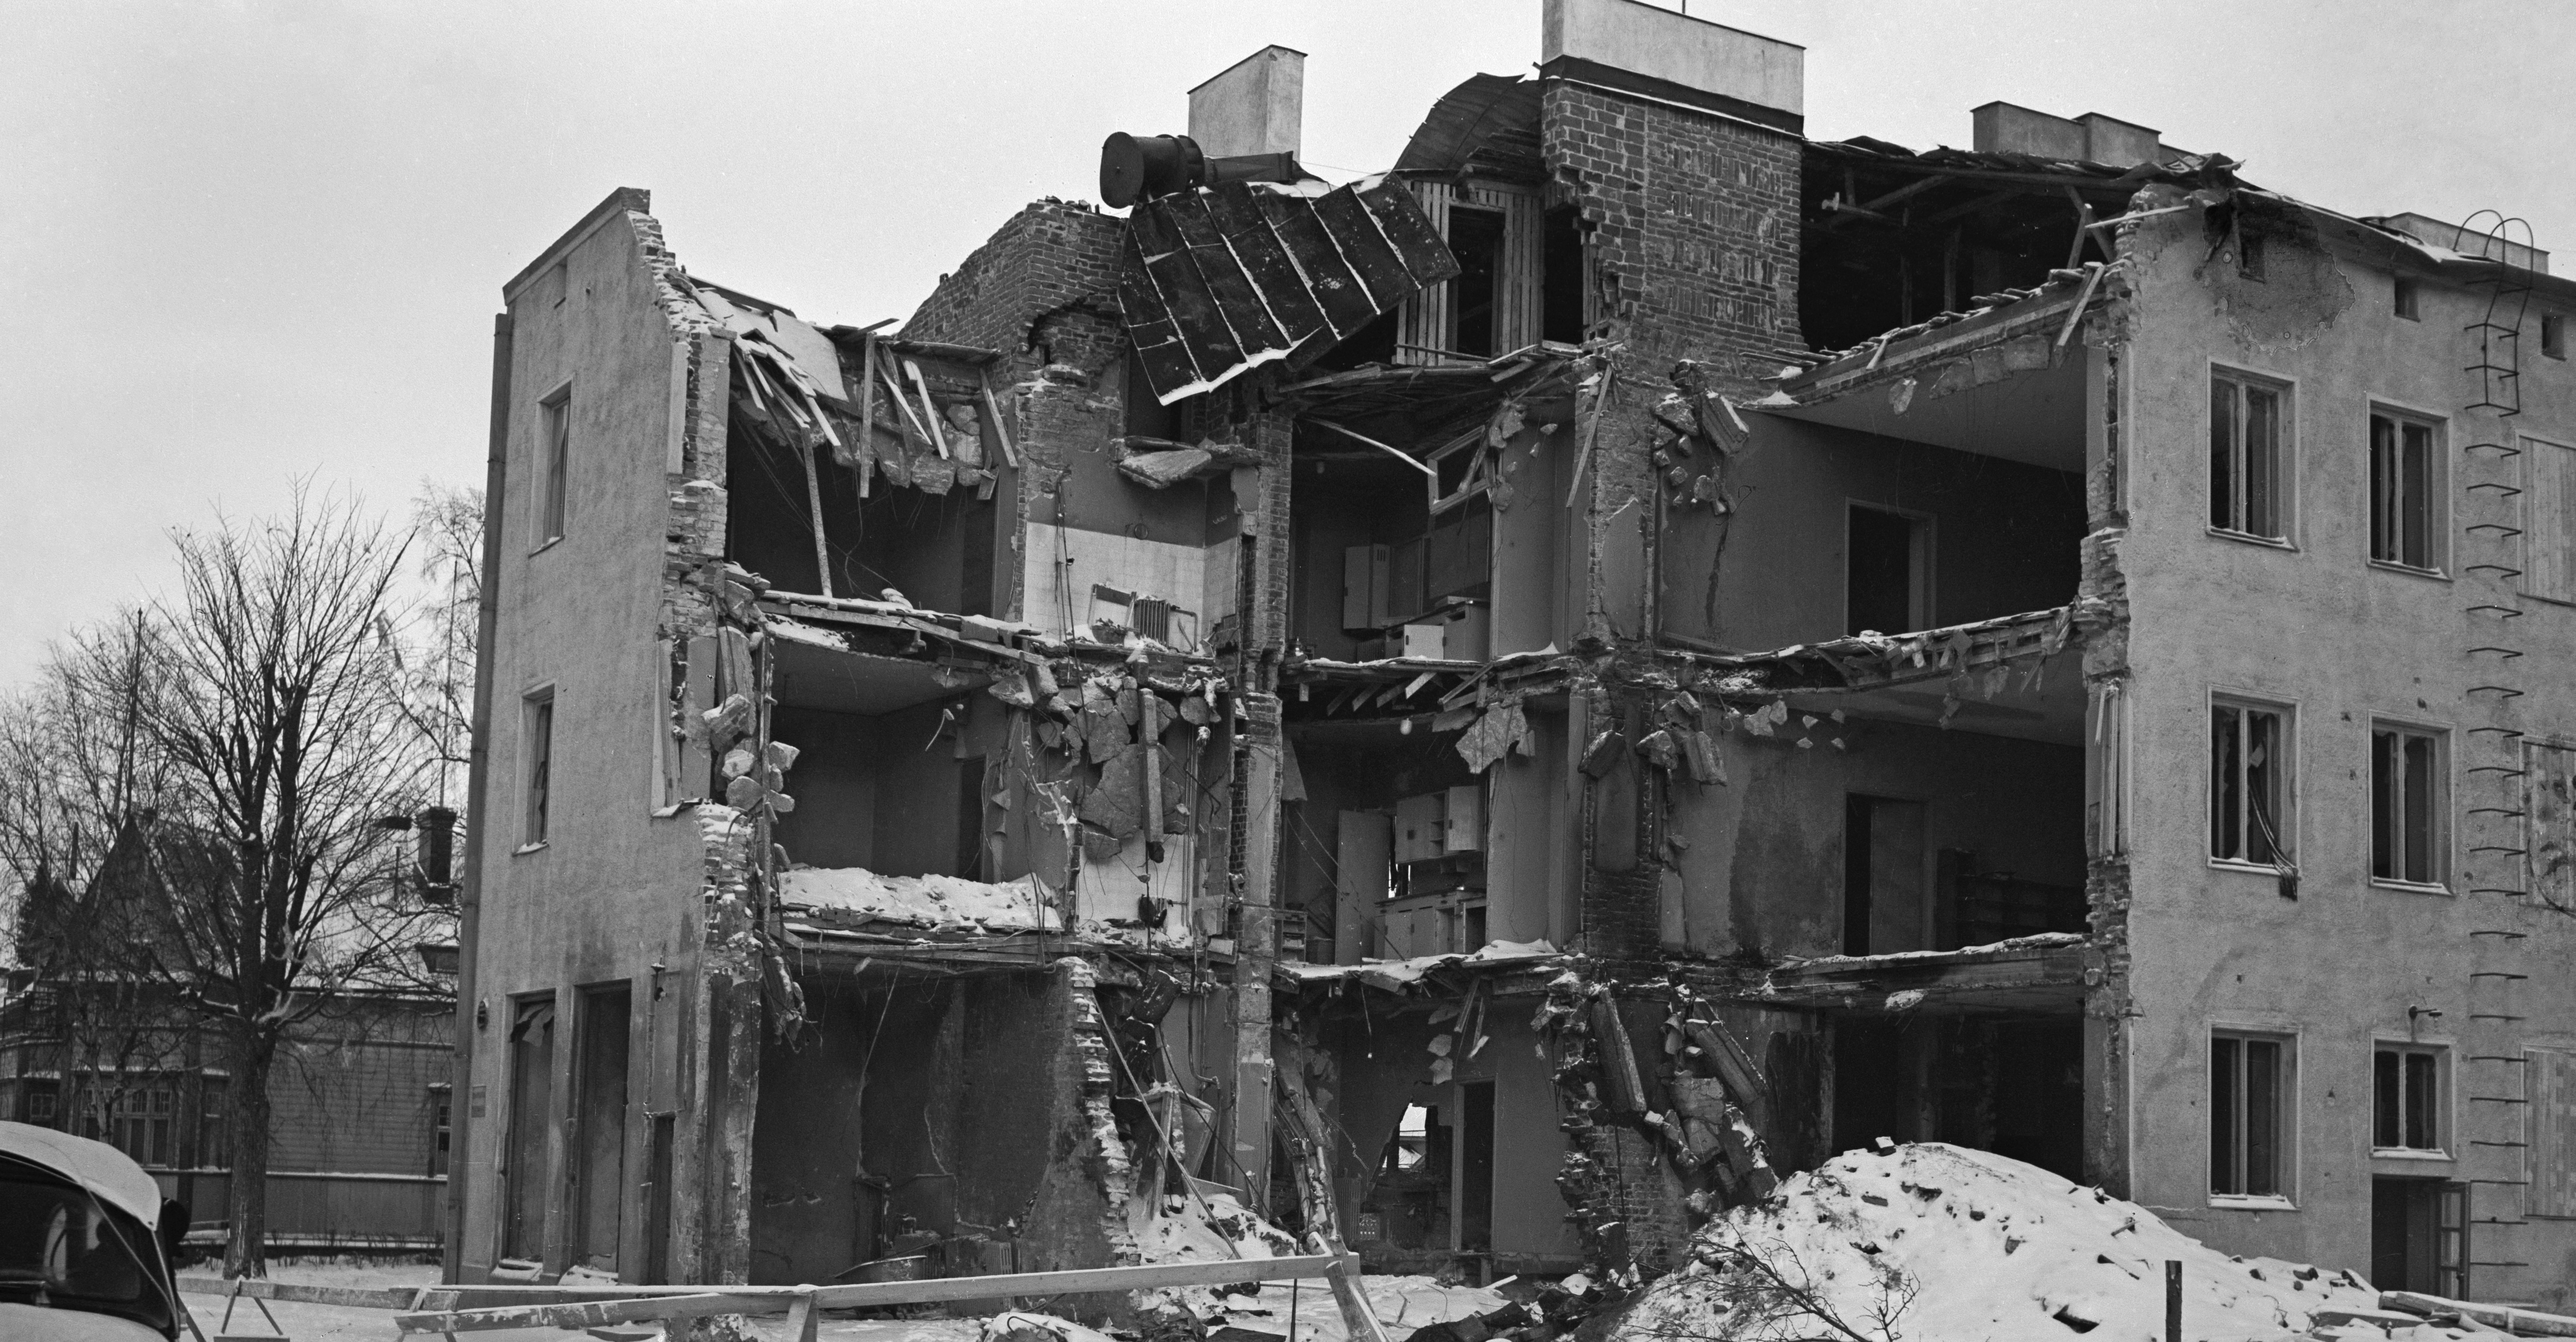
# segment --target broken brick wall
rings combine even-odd
[[[1017,382],[1047,363],[1070,365],[1097,382],[1124,356],[1126,345],[1116,297],[1118,249],[1125,222],[1082,203],[1048,198],[1026,206],[940,281],[901,329],[906,338],[999,350],[1005,363],[995,370],[997,382]]]

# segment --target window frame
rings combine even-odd
[[[2368,400],[2363,446],[2366,464],[2364,533],[2368,563],[2374,567],[2420,576],[2450,578],[2451,479],[2447,416],[2406,403],[2375,397]],[[2392,424],[2401,480],[2406,428],[2413,427],[2427,431],[2426,478],[2424,484],[2424,561],[2421,565],[2379,554],[2382,482],[2376,423],[2384,418]]]
[[[539,398],[534,470],[530,473],[535,483],[534,543],[530,548],[531,555],[545,550],[563,539],[569,528],[569,476],[571,460],[570,441],[573,384],[569,378]]]
[[[2207,696],[2204,720],[2208,734],[2203,779],[2204,853],[2213,869],[2276,875],[2285,867],[2298,871],[2300,809],[2299,805],[2298,708],[2296,702],[2228,688],[2213,688]],[[2276,858],[2269,860],[2223,856],[2219,853],[2218,780],[2216,776],[2217,714],[2223,709],[2269,713],[2280,718],[2273,790],[2276,813],[2272,827]]]
[[[2372,1040],[2372,1069],[2370,1150],[2373,1159],[2448,1162],[2456,1158],[2448,1142],[2458,1130],[2453,1094],[2455,1087],[2452,1053],[2449,1043],[2380,1035]],[[2432,1096],[2425,1115],[2432,1128],[2430,1146],[2383,1145],[2380,1139],[2378,1074],[2379,1060],[2382,1056],[2419,1057],[2430,1059]],[[2406,1072],[2401,1063],[2399,1074],[2401,1091],[2400,1110],[2402,1126]]]
[[[2208,1047],[2204,1054],[2206,1094],[2210,1120],[2202,1135],[2206,1144],[2207,1200],[2212,1207],[2295,1210],[2298,1204],[2299,1144],[2299,1034],[2293,1029],[2215,1021],[2206,1032]],[[2237,1077],[2242,1078],[2246,1054],[2242,1046],[2251,1042],[2275,1047],[2272,1095],[2273,1119],[2272,1145],[2275,1167],[2271,1172],[2272,1192],[2221,1191],[2215,1137],[2221,1118],[2219,1042],[2237,1042]],[[2242,1118],[2230,1124],[2239,1161],[2246,1143]],[[2232,1171],[2240,1185],[2251,1184],[2250,1169]],[[2231,1087],[2241,1097],[2243,1086]]]
[[[2373,714],[2367,721],[2369,761],[2365,787],[2371,850],[2367,863],[2370,885],[2422,893],[2453,894],[2452,875],[2458,868],[2455,846],[2458,825],[2452,809],[2458,794],[2450,729],[2445,725],[2409,718]],[[2431,750],[2430,783],[2432,794],[2427,810],[2430,832],[2424,841],[2431,860],[2429,879],[2418,880],[2399,875],[2382,875],[2379,869],[2380,821],[2379,739],[2383,734],[2428,741]]]
[[[526,853],[545,848],[549,844],[553,794],[554,728],[558,698],[555,685],[550,682],[523,691],[520,736],[521,842],[516,853]]]
[[[2296,380],[2236,365],[2209,362],[2210,399],[2204,404],[2204,462],[2214,467],[2214,440],[2218,430],[2214,400],[2221,384],[2232,387],[2233,506],[2230,520],[2242,520],[2245,485],[2244,412],[2248,391],[2268,391],[2275,399],[2271,481],[2274,534],[2222,523],[2213,471],[2204,471],[2201,482],[2205,492],[2202,519],[2207,533],[2215,537],[2281,549],[2298,549],[2298,510],[2299,412]]]

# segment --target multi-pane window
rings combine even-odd
[[[570,392],[568,387],[541,403],[541,504],[539,539],[541,544],[559,538],[565,533],[568,495]]]
[[[525,701],[525,749],[526,771],[524,826],[523,844],[545,843],[548,834],[551,784],[551,744],[554,696],[551,688],[529,696]]]
[[[113,1094],[102,1106],[105,1121],[103,1131],[96,1115],[84,1124],[86,1136],[109,1143],[142,1165],[167,1166],[173,1158],[172,1140],[176,1093],[168,1087],[139,1087]]]
[[[2226,374],[2212,375],[2210,417],[2210,525],[2220,531],[2273,540],[2286,539],[2286,395],[2281,388]]]
[[[2436,732],[2403,726],[2376,725],[2371,735],[2372,828],[2372,876],[2377,879],[2432,884],[2444,881],[2441,739]]]
[[[2440,1051],[2425,1047],[2383,1044],[2375,1051],[2374,1072],[2373,1147],[2384,1150],[2435,1151],[2442,1150]]]
[[[2285,1196],[2288,1185],[2287,1117],[2287,1042],[2277,1038],[2218,1033],[2211,1039],[2210,1169],[2212,1194],[2238,1196]]]
[[[2428,569],[2436,566],[2438,488],[2440,475],[2432,424],[2384,412],[2374,412],[2369,419],[2371,507],[2370,554],[2374,560]]]
[[[2210,855],[2217,860],[2277,865],[2289,860],[2287,813],[2287,711],[2277,707],[2221,700],[2212,704],[2210,788]]]

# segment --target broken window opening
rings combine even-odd
[[[2401,726],[2378,726],[2372,730],[2372,877],[2380,880],[2430,885],[2444,881],[2441,741],[2439,732]]]
[[[2371,513],[2370,556],[2375,560],[2429,571],[2437,568],[2438,507],[2442,489],[2433,424],[2382,410],[2369,418]]]
[[[2430,1047],[2382,1043],[2374,1051],[2374,1112],[2373,1145],[2375,1149],[2438,1153],[2443,1149],[2442,1124],[2441,1050]]]
[[[1502,210],[1452,205],[1448,213],[1448,242],[1462,269],[1453,284],[1445,349],[1452,352],[1486,358],[1504,351],[1498,347],[1498,308],[1504,263],[1505,214]]]
[[[1846,633],[1899,633],[1928,628],[1934,623],[1930,600],[1931,519],[1925,516],[1853,503],[1847,511],[1846,586]]]
[[[2210,854],[2215,861],[2284,866],[2289,858],[2286,778],[2288,770],[2286,708],[2220,700],[2212,705]]]
[[[2566,358],[2566,319],[2563,315],[2545,314],[2540,319],[2540,347],[2544,356],[2562,360]]]
[[[2285,496],[2291,484],[2284,457],[2285,389],[2235,375],[2214,373],[2211,386],[2210,423],[2210,527],[2224,533],[2275,541],[2287,540]]]
[[[2392,315],[2404,320],[2420,320],[2420,283],[2416,278],[2401,276],[2395,278],[2392,290]]]
[[[1587,249],[1577,208],[1569,205],[1547,209],[1542,220],[1542,339],[1567,344],[1581,344],[1589,326]]]
[[[2215,1196],[2283,1197],[2288,1186],[2285,1104],[2290,1091],[2286,1070],[2288,1046],[2286,1039],[2214,1032],[2211,1044],[2210,1162],[2211,1192]]]

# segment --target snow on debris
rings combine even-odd
[[[887,876],[859,868],[799,868],[782,873],[781,905],[853,915],[870,920],[937,928],[971,928],[1061,931],[1064,925],[1050,888],[1033,874],[997,885],[941,875]]]
[[[1850,1151],[1788,1181],[1763,1204],[1733,1210],[1703,1230],[1694,1243],[1694,1262],[1643,1291],[1612,1335],[1615,1342],[1686,1337],[1722,1342],[1770,1342],[1845,1335],[2017,1342],[2151,1342],[2164,1336],[2165,1261],[2182,1261],[2185,1335],[2199,1342],[2310,1337],[2306,1330],[2379,1305],[2377,1291],[2350,1274],[2273,1259],[2230,1257],[2175,1230],[2144,1208],[2005,1157],[1939,1143],[1898,1145],[1889,1153]]]

